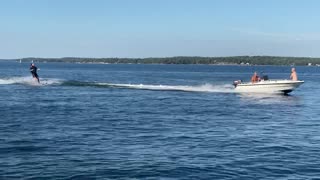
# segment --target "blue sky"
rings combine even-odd
[[[0,4],[0,58],[43,57],[156,57],[179,56],[222,56],[255,55],[296,56],[320,57],[320,1],[313,0],[178,0],[2,0]]]

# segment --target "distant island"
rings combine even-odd
[[[26,62],[56,62],[79,63],[94,63],[117,64],[201,64],[224,65],[310,65],[320,65],[320,58],[300,57],[290,57],[268,56],[242,56],[220,57],[200,57],[196,56],[192,57],[188,56],[179,56],[175,57],[170,57],[152,58],[154,57],[146,58],[85,58],[75,57],[53,58],[36,58],[32,57],[20,59],[16,59],[17,61]]]

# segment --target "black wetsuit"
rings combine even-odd
[[[30,71],[33,77],[37,79],[39,83],[39,78],[37,72],[37,67],[35,66],[31,66],[30,69]]]

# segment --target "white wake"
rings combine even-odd
[[[102,85],[118,87],[125,88],[139,89],[148,90],[154,90],[173,91],[180,91],[199,92],[212,92],[229,93],[233,93],[234,91],[234,89],[232,85],[216,85],[208,84],[191,86],[181,85],[154,85],[134,84],[120,84],[102,83],[97,83],[98,85]]]
[[[176,91],[199,92],[208,92],[229,93],[233,93],[235,92],[233,86],[228,84],[220,85],[207,84],[199,85],[156,85],[134,84],[120,84],[108,83],[104,83],[94,82],[96,83],[88,82],[69,82],[64,80],[48,78],[40,78],[40,84],[34,79],[33,78],[28,76],[29,77],[18,77],[0,78],[0,85],[19,84],[35,86],[56,85],[64,85],[79,86],[77,85],[86,86],[101,86],[114,87],[123,88],[136,89],[147,90],[170,91]]]

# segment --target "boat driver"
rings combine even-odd
[[[253,76],[251,78],[251,82],[254,83],[261,81],[260,80],[260,78],[257,74],[257,72],[254,72]]]

